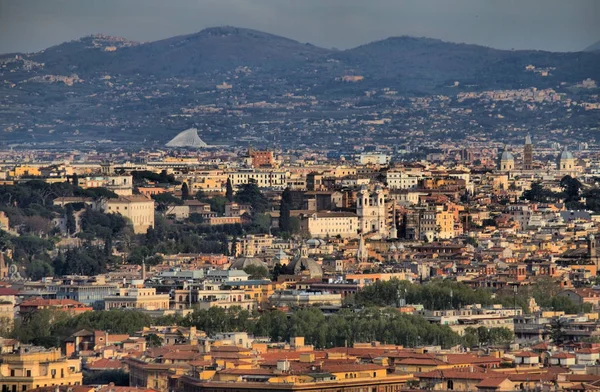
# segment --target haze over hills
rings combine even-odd
[[[422,96],[494,89],[547,88],[565,89],[586,79],[600,80],[600,52],[557,53],[538,51],[506,51],[474,45],[450,43],[435,39],[407,37],[392,37],[343,51],[322,48],[255,30],[232,27],[214,27],[192,34],[152,42],[138,43],[119,38],[97,35],[58,45],[37,53],[0,56],[0,93],[10,98],[8,106],[0,109],[0,138],[7,140],[22,138],[25,132],[49,139],[77,136],[114,138],[133,137],[141,132],[162,140],[194,125],[204,129],[202,137],[210,141],[218,140],[250,113],[230,112],[240,108],[251,109],[252,120],[271,119],[275,111],[278,118],[327,116],[327,110],[339,111],[339,99],[350,105],[361,100],[368,89],[388,89],[402,96]],[[306,106],[277,102],[290,94],[311,97],[313,103]],[[214,105],[213,112],[195,109],[199,105]],[[390,104],[389,99],[378,102],[379,106]]]
[[[598,41],[593,44],[585,48],[584,51],[588,52],[595,51],[599,51],[600,49],[600,41]]]

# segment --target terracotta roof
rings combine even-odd
[[[574,359],[575,357],[575,355],[570,353],[562,352],[561,352],[551,356],[553,357],[551,358],[566,359]]]
[[[479,383],[478,383],[476,387],[479,388],[495,388],[499,387],[502,383],[509,379],[505,377],[490,377],[484,379]]]
[[[99,360],[89,363],[86,366],[87,369],[92,370],[119,369],[123,368],[123,364],[119,360],[111,359],[99,359]]]
[[[514,357],[538,357],[538,354],[528,351],[523,351],[514,355],[516,356]]]
[[[13,289],[5,287],[0,287],[0,296],[5,296],[18,295],[19,293],[19,292]]]
[[[396,363],[400,365],[420,365],[433,366],[442,365],[447,363],[438,359],[424,358],[406,358],[396,362]]]

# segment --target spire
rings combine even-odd
[[[532,142],[531,135],[529,134],[527,134],[525,138],[525,145],[529,145],[533,144]]]
[[[357,261],[360,262],[366,262],[368,259],[368,251],[365,245],[364,238],[362,234],[360,236],[359,245],[357,251]]]

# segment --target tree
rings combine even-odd
[[[577,209],[584,208],[584,205],[580,201],[581,199],[580,194],[582,186],[581,182],[575,178],[567,175],[560,180],[560,185],[565,195],[564,201],[567,207],[571,209]]]
[[[152,199],[154,199],[157,204],[157,211],[161,212],[164,216],[169,215],[173,208],[174,207],[179,205],[183,205],[183,200],[176,197],[169,193],[159,193],[161,194],[152,195]]]
[[[292,201],[291,192],[289,188],[286,188],[283,192],[280,207],[279,227],[282,232],[289,233],[291,232],[291,226],[290,217]]]
[[[72,176],[72,184],[74,187],[78,187],[79,185],[79,181],[77,173],[74,173]]]
[[[233,202],[234,198],[234,194],[232,184],[230,178],[228,178],[226,184],[226,197],[229,202]]]
[[[250,265],[242,269],[249,275],[249,279],[254,280],[261,280],[269,277],[269,272],[267,268],[263,266]]]
[[[558,345],[563,343],[566,337],[566,333],[565,331],[566,325],[566,321],[559,317],[551,322],[550,329],[550,335],[553,342]]]
[[[182,200],[188,200],[189,198],[189,190],[187,182],[183,182],[181,190],[182,198]]]
[[[76,233],[76,221],[75,219],[73,206],[70,204],[67,204],[66,208],[65,206],[66,226],[67,234],[72,235]]]
[[[548,202],[555,201],[559,199],[559,195],[556,193],[544,188],[541,182],[539,181],[532,183],[531,189],[524,191],[521,197],[522,199],[531,201],[532,202]]]
[[[239,189],[235,196],[235,200],[239,203],[248,204],[252,207],[254,213],[263,213],[267,211],[270,207],[270,203],[262,193],[259,188],[255,181],[250,181],[246,184],[242,184]]]
[[[146,335],[145,339],[148,345],[148,346],[153,348],[162,346],[163,342],[163,339],[157,335],[153,333]]]

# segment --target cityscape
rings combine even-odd
[[[600,43],[568,51],[512,50],[402,35],[344,49],[326,48],[253,29],[224,26],[203,28],[197,33],[139,42],[106,34],[88,35],[42,50],[0,55],[0,367],[1,392],[232,392],[285,391],[289,392],[512,391],[600,391]]]

